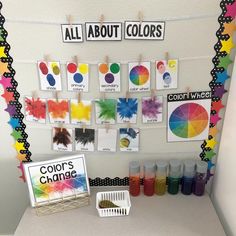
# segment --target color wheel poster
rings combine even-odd
[[[150,62],[146,62],[138,63],[140,62],[136,62],[134,63],[129,63],[129,92],[141,92],[150,91]]]
[[[168,94],[167,98],[168,104],[168,142],[181,141],[188,141],[203,140],[208,137],[208,132],[210,119],[211,97],[211,91],[204,91],[202,92],[178,93],[179,94]]]
[[[107,63],[109,64],[104,63],[100,63],[98,66],[99,74],[100,88],[100,92],[120,92],[120,63]]]

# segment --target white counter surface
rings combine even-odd
[[[185,196],[179,193],[178,195],[171,195],[167,194],[161,197],[157,196],[147,197],[142,194],[137,197],[131,197],[131,208],[129,216],[102,218],[99,217],[95,206],[95,194],[98,189],[91,189],[91,205],[67,211],[45,216],[37,216],[31,207],[27,208],[15,232],[15,236],[100,236],[129,236],[179,236],[224,236],[225,234],[209,197],[206,193],[203,197],[197,197],[193,195],[189,196]],[[100,188],[99,191],[104,191],[104,188]]]

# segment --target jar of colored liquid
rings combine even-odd
[[[178,160],[172,160],[168,163],[170,164],[169,168],[168,185],[168,193],[173,194],[177,194],[179,192],[179,188],[181,173],[181,162]]]
[[[134,196],[138,196],[140,193],[140,166],[139,162],[135,161],[129,163],[129,189],[130,195]]]
[[[191,194],[193,190],[193,186],[195,173],[195,161],[193,160],[186,160],[185,159],[183,168],[184,170],[183,175],[181,188],[181,192],[185,195],[189,195]]]
[[[155,186],[155,193],[158,195],[164,195],[166,191],[166,185],[167,171],[168,163],[165,161],[160,160],[156,162],[156,169]]]
[[[147,162],[145,163],[144,164],[144,194],[147,196],[152,196],[154,193],[155,175],[155,163],[153,162]]]
[[[208,166],[207,162],[201,161],[197,161],[196,166],[196,173],[194,183],[194,188],[193,193],[198,196],[202,196],[203,195],[205,191],[205,187],[207,178],[207,172]]]

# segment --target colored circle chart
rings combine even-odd
[[[149,79],[149,71],[145,66],[141,65],[137,66],[136,66],[132,68],[129,75],[130,81],[134,84],[138,86],[140,85],[144,85]]]
[[[68,72],[72,74],[74,82],[77,83],[82,83],[84,78],[83,75],[87,74],[88,72],[88,65],[86,64],[78,64],[78,65],[74,63],[68,63],[67,68]]]
[[[184,138],[192,138],[199,135],[207,128],[209,119],[208,113],[202,105],[196,103],[190,102],[192,103],[186,103],[177,107],[171,114],[169,120],[169,127],[173,134],[174,134],[179,137]]]

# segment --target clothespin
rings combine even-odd
[[[60,132],[62,132],[64,128],[64,127],[63,123],[61,123],[59,124]]]
[[[101,28],[104,22],[105,16],[104,18],[104,14],[101,14],[99,21],[100,23],[100,28]]]
[[[55,97],[57,104],[59,101],[59,92],[57,91],[55,91]]]
[[[138,17],[140,24],[142,24],[144,16],[143,15],[142,11],[139,11],[138,13]]]
[[[44,61],[46,62],[47,66],[50,60],[50,55],[49,54],[45,54],[43,58],[44,58]]]
[[[186,92],[189,99],[191,90],[190,86],[188,86],[186,88]]]
[[[129,120],[127,123],[127,133],[131,127],[131,124]]]
[[[165,59],[167,64],[168,64],[169,58],[169,53],[167,52],[165,52]]]
[[[68,15],[66,16],[69,26],[70,24],[70,28],[72,28],[72,23],[73,19],[72,15]]]
[[[73,60],[78,67],[79,61],[79,59],[77,55],[76,54],[73,58]]]
[[[107,65],[109,64],[109,58],[107,54],[105,57],[105,60],[104,60]]]
[[[142,62],[142,54],[139,54],[138,63],[140,66]]]
[[[37,99],[38,98],[38,94],[36,90],[32,91],[32,97],[33,99]]]
[[[81,92],[78,92],[78,103],[82,102],[81,101]]]
[[[85,133],[86,128],[86,124],[84,122],[82,125],[83,133]]]
[[[130,99],[130,95],[129,91],[126,91],[126,102],[128,102],[129,97]]]
[[[110,124],[108,123],[105,124],[106,133],[108,133],[108,132],[110,128]]]
[[[153,101],[155,97],[156,96],[155,91],[155,89],[151,89],[151,97]]]
[[[99,93],[101,94],[101,99],[104,100],[105,100],[105,92],[103,92]]]

